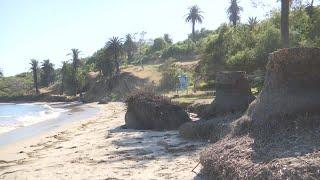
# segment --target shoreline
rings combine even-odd
[[[18,152],[18,149],[26,149],[27,146],[30,145],[43,141],[49,136],[55,135],[62,131],[64,131],[68,129],[78,125],[80,123],[87,121],[96,117],[100,110],[100,108],[95,104],[97,103],[92,103],[88,104],[83,104],[79,106],[89,106],[92,108],[96,108],[98,111],[91,117],[69,122],[65,122],[61,124],[57,127],[52,128],[48,131],[47,132],[43,131],[38,134],[36,134],[32,136],[20,139],[13,142],[8,143],[0,145],[0,162],[3,161],[10,161],[15,160],[21,158],[19,155],[21,151]],[[23,127],[26,128],[35,125],[40,124],[46,122],[41,122],[29,126]],[[19,129],[16,129],[9,132],[3,133],[6,134]],[[1,133],[0,137],[3,135]],[[1,173],[1,169],[0,167],[0,171]],[[37,103],[39,102],[34,102]]]
[[[191,170],[199,163],[199,154],[203,148],[207,146],[209,142],[192,141],[184,140],[179,137],[178,131],[156,131],[142,130],[122,129],[121,127],[124,123],[124,118],[126,110],[125,104],[120,102],[115,102],[101,105],[96,103],[89,105],[99,109],[99,111],[93,118],[85,119],[66,124],[52,131],[30,139],[17,142],[0,148],[0,179],[28,178],[43,179],[103,179],[107,178],[130,179],[193,179],[197,175]],[[194,169],[198,173],[201,167]]]
[[[0,148],[4,146],[12,144],[18,141],[28,140],[30,138],[36,137],[49,132],[53,131],[71,123],[81,120],[90,118],[95,116],[99,112],[99,108],[95,107],[93,103],[89,104],[84,104],[77,102],[70,103],[62,102],[49,103],[45,102],[34,102],[31,104],[36,104],[47,105],[53,108],[57,109],[61,109],[65,110],[58,115],[60,116],[54,118],[41,121],[25,126],[13,129],[9,131],[0,134]],[[16,104],[26,104],[24,103],[13,103]],[[30,103],[25,103],[28,104]]]
[[[18,127],[7,128],[8,130],[0,133],[0,147],[20,140],[29,138],[35,136],[40,135],[45,132],[50,131],[63,125],[63,124],[70,123],[79,119],[86,119],[93,116],[97,113],[98,109],[96,107],[95,109],[89,105],[84,104],[77,102],[68,103],[62,102],[49,103],[43,102],[24,103],[0,103],[1,104],[32,104],[44,106],[47,106],[56,110],[57,115],[51,117],[41,117],[45,119],[39,120],[35,120],[35,122],[29,124],[24,126]],[[37,118],[36,116],[32,118]],[[5,127],[2,128],[5,129]]]
[[[47,103],[56,102],[74,102],[79,101],[80,98],[76,96],[69,96],[44,94],[40,94],[38,95],[29,95],[13,96],[9,97],[3,96],[0,97],[0,103],[26,103],[43,102]]]

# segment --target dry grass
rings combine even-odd
[[[159,70],[159,64],[155,64],[157,65],[144,65],[144,68],[141,68],[141,66],[137,66],[131,65],[122,68],[121,71],[126,72],[128,72],[135,76],[139,78],[148,80],[149,82],[153,82],[152,81],[157,85],[158,85],[162,77],[162,75],[160,71]]]

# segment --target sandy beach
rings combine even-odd
[[[96,116],[92,118],[66,124],[56,129],[36,137],[14,143],[0,148],[0,179],[192,179],[197,178],[197,174],[201,167],[199,166],[192,172],[193,168],[196,167],[199,161],[199,152],[203,150],[208,144],[204,142],[189,141],[179,138],[177,131],[166,131],[162,132],[154,131],[146,131],[126,129],[120,128],[124,123],[125,107],[124,103],[116,102],[104,105],[90,104],[90,106],[101,109]]]

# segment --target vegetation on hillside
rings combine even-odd
[[[163,37],[157,37],[150,42],[145,39],[146,32],[131,34],[127,34],[124,38],[118,37],[112,37],[106,42],[105,46],[98,50],[89,57],[82,58],[80,49],[72,49],[68,56],[72,59],[63,63],[62,67],[57,68],[48,60],[40,61],[40,67],[32,66],[33,78],[35,94],[39,93],[39,88],[48,87],[52,86],[57,87],[59,94],[76,95],[88,90],[88,76],[89,72],[98,72],[99,74],[94,81],[98,80],[108,81],[121,73],[121,67],[125,67],[130,64],[140,66],[143,71],[144,64],[163,64],[159,70],[162,73],[159,91],[160,89],[174,90],[176,86],[177,76],[187,72],[190,79],[190,85],[194,84],[203,84],[196,81],[201,81],[212,84],[215,77],[216,72],[223,70],[229,70],[246,71],[249,75],[251,85],[259,90],[262,85],[268,54],[282,47],[311,47],[320,45],[320,7],[314,6],[313,1],[307,4],[297,3],[297,0],[289,4],[289,10],[287,1],[281,1],[282,6],[281,11],[274,9],[266,19],[258,19],[255,17],[251,17],[246,21],[240,21],[243,8],[239,6],[239,0],[231,0],[230,5],[226,12],[231,24],[224,23],[214,30],[201,29],[196,31],[195,25],[202,22],[205,18],[199,7],[195,5],[189,8],[185,17],[185,21],[191,23],[192,27],[192,32],[185,40],[173,43],[172,39],[169,34],[164,34]],[[176,61],[194,60],[195,59],[200,59],[198,67],[188,71],[180,69],[173,64]],[[12,78],[21,80],[16,76],[2,78],[3,83]],[[29,94],[28,88],[21,94]],[[2,95],[11,95],[6,93],[2,93]],[[25,82],[29,82],[27,76]]]

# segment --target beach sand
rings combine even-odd
[[[206,142],[189,141],[179,138],[177,131],[145,131],[126,129],[119,127],[124,124],[125,107],[124,103],[115,102],[104,105],[92,104],[89,105],[100,109],[99,113],[93,118],[70,123],[37,137],[14,143],[0,148],[0,179],[192,179],[197,178],[197,174],[191,171],[199,163],[199,153],[207,146]],[[199,165],[194,171],[198,173],[201,167]]]

